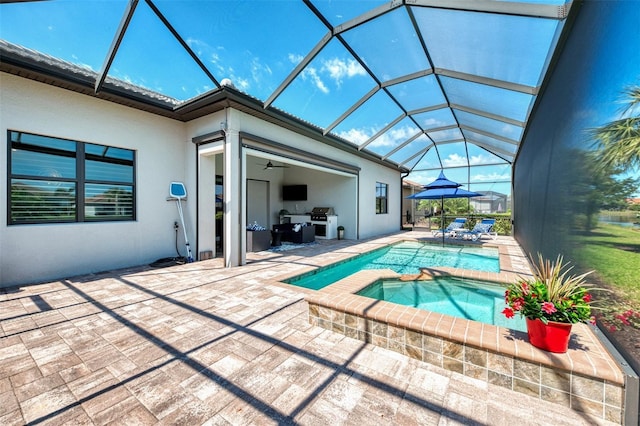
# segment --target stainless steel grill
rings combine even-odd
[[[311,212],[311,217],[310,217],[312,221],[327,221],[327,216],[332,215],[334,215],[334,209],[330,207],[314,207]]]

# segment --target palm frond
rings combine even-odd
[[[626,106],[623,111],[623,114],[632,113],[634,109],[640,105],[640,86],[629,86],[624,92],[626,98],[625,100]]]
[[[589,129],[590,136],[599,155],[599,167],[606,168],[627,170],[640,168],[640,86],[631,86],[625,90],[624,107],[621,118],[597,128]]]

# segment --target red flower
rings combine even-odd
[[[505,315],[506,318],[513,318],[514,316],[514,310],[508,307],[501,312]]]
[[[583,301],[587,303],[590,303],[592,299],[592,298],[591,294],[587,293],[583,296]]]
[[[556,308],[553,303],[549,302],[543,302],[542,305],[542,309],[545,313],[550,314],[551,314],[557,311]]]
[[[512,302],[512,306],[515,311],[518,311],[522,309],[524,305],[524,299],[521,297],[516,299]]]
[[[528,283],[524,282],[522,282],[521,285],[522,291],[525,295],[529,292],[529,288]]]
[[[596,325],[596,320],[595,316],[591,316],[589,320],[589,321],[592,325]]]

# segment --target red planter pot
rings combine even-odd
[[[531,319],[527,318],[526,321],[529,340],[532,345],[539,348],[550,352],[559,353],[563,353],[567,351],[571,332],[572,324],[555,322],[549,321],[546,325],[539,319]]]

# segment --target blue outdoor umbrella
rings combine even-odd
[[[448,188],[456,188],[462,186],[462,184],[451,181],[447,179],[442,171],[441,171],[438,178],[432,182],[424,186],[424,189]]]
[[[424,186],[425,190],[407,197],[409,199],[441,199],[441,226],[444,227],[444,198],[467,198],[481,196],[482,194],[465,190],[460,188],[461,184],[448,180],[441,170],[439,177],[434,181]],[[442,243],[444,246],[444,231],[442,234]]]

